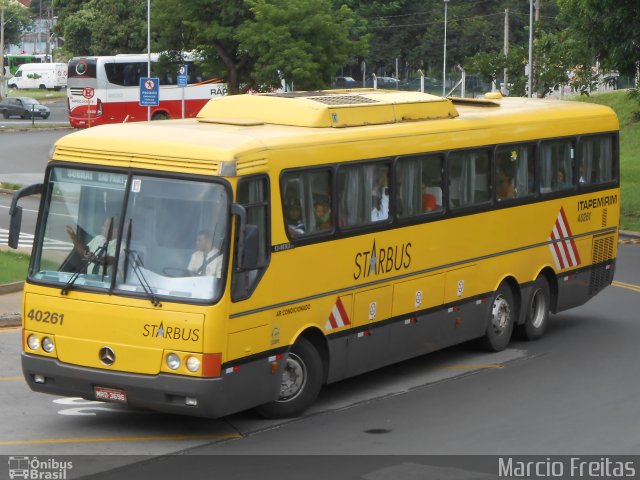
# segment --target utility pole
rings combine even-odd
[[[0,0],[0,99],[3,99],[5,95],[5,78],[4,55],[4,38],[5,16],[5,6],[2,0]]]
[[[529,37],[528,72],[528,98],[532,98],[532,87],[533,65],[532,57],[533,43],[533,0],[529,0],[530,4],[530,11],[529,15],[530,19],[529,26]]]
[[[536,0],[535,3],[535,22],[538,22],[540,18],[540,14],[541,0]]]
[[[508,56],[509,44],[509,8],[505,9],[504,32],[504,46],[505,66],[503,74],[504,81],[504,85],[502,93],[504,95],[508,95],[508,76],[506,64],[506,60]]]

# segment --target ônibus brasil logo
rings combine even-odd
[[[17,478],[44,480],[64,480],[68,478],[67,471],[73,468],[72,461],[62,461],[51,458],[43,459],[38,459],[38,457],[20,456],[9,456],[8,460],[9,478],[13,480]]]

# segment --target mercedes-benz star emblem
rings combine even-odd
[[[104,365],[110,366],[114,364],[115,360],[115,355],[114,351],[110,348],[105,346],[105,347],[101,348],[99,352],[99,358]]]

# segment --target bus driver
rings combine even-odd
[[[197,250],[192,254],[189,264],[187,268],[192,275],[197,276],[214,276],[220,279],[221,275],[222,260],[221,253],[213,247],[213,240],[211,231],[207,230],[203,230],[198,233],[196,240],[196,246]]]

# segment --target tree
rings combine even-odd
[[[575,35],[597,58],[603,66],[615,69],[625,74],[635,75],[640,61],[640,17],[638,13],[638,2],[634,0],[558,0],[562,19],[567,23],[569,29],[573,31]]]
[[[249,81],[250,54],[241,48],[235,34],[237,28],[244,22],[251,18],[252,14],[244,0],[227,0],[221,3],[209,0],[154,0],[152,6],[153,11],[158,13],[152,14],[152,26],[155,33],[154,46],[159,50],[168,52],[174,57],[185,51],[195,51],[202,57],[202,69],[205,74],[219,74],[226,77],[230,93],[238,93],[239,83]]]
[[[316,0],[312,2],[305,0],[251,0],[250,4],[254,17],[238,27],[237,34],[241,49],[249,52],[254,61],[251,75],[257,84],[279,85],[278,72],[281,72],[286,80],[292,81],[297,89],[307,90],[323,88],[330,84],[336,70],[352,55],[361,50],[366,38],[353,41],[350,37],[350,32],[355,22],[353,13],[346,5],[334,10],[331,0]]]
[[[4,7],[4,16],[5,20],[4,31],[4,45],[15,44],[19,43],[22,33],[31,25],[31,21],[28,10],[20,5],[16,1],[8,0],[0,0],[0,7]]]
[[[71,55],[113,55],[121,53],[140,53],[146,50],[146,34],[147,12],[145,0],[90,0],[81,3],[76,1],[69,1],[61,12],[66,51]]]

